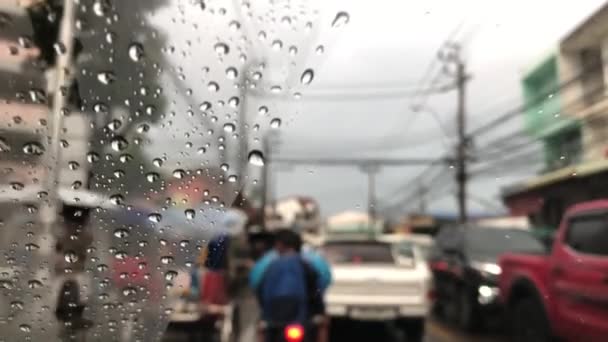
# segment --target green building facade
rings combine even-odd
[[[564,111],[563,105],[560,100],[558,60],[556,54],[552,53],[537,64],[527,72],[521,82],[525,107],[524,116],[524,121],[527,132],[533,139],[542,142],[545,166],[542,172],[548,172],[580,162],[582,157],[582,141],[580,124]]]

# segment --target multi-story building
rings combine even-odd
[[[528,215],[536,225],[553,227],[557,225],[566,207],[579,202],[606,196],[608,189],[608,113],[608,10],[607,3],[578,26],[560,41],[557,51],[523,80],[524,95],[526,103],[535,103],[535,96],[545,96],[537,102],[539,107],[527,106],[530,110],[525,113],[529,132],[543,140],[546,165],[541,174],[504,189],[502,198],[513,214]]]

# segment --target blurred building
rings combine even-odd
[[[590,16],[560,41],[556,51],[532,69],[523,77],[522,84],[526,110],[524,114],[527,131],[533,139],[542,142],[545,165],[541,173],[525,181],[503,189],[503,199],[513,215],[528,215],[533,226],[553,229],[558,225],[566,208],[578,202],[604,197],[608,191],[608,104],[606,84],[608,80],[608,3]]]

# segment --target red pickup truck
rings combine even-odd
[[[568,341],[608,341],[608,200],[599,200],[576,205],[567,211],[557,232],[551,251],[547,255],[506,254],[501,257],[499,262],[502,272],[499,279],[500,297],[506,307],[513,337],[517,341],[550,341],[555,337]]]

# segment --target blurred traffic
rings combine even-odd
[[[608,5],[602,0],[557,3],[547,0],[530,3],[467,1],[374,2],[302,0],[0,0],[0,195],[0,341],[118,341],[320,342],[339,341],[604,341],[608,335],[608,37]]]

